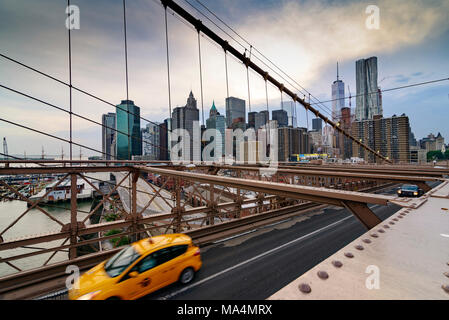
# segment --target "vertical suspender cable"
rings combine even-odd
[[[129,96],[128,75],[128,66],[127,45],[127,39],[126,18],[126,5],[125,0],[123,0],[123,10],[124,32],[124,44],[125,58],[125,62],[126,92],[126,105],[128,117],[127,121],[128,131],[128,160],[131,160],[131,152],[130,148],[131,140],[132,133],[130,132],[129,121]]]
[[[198,33],[198,40],[199,58],[199,62],[200,80],[201,100],[202,118],[202,125],[204,126],[205,123],[204,120],[203,94],[202,75],[202,67],[201,56],[200,35],[200,31],[201,30],[197,29]]]
[[[251,101],[250,90],[249,75],[249,71],[248,66],[246,67],[247,71],[247,77],[248,93],[248,102],[249,112],[251,112]]]
[[[169,119],[166,130],[167,142],[167,157],[170,157],[171,143],[171,135],[168,133],[171,132],[172,127],[172,123],[171,119],[172,117],[171,98],[171,91],[170,70],[169,48],[168,29],[167,12],[167,8],[166,4],[164,4],[165,14],[165,26],[166,48],[166,56],[167,70],[168,92],[169,115],[168,119]]]
[[[227,97],[228,99],[229,97],[229,91],[228,74],[227,57],[227,51],[225,50],[224,49],[225,65],[226,81]]]
[[[68,0],[67,5],[68,3],[68,19],[69,17],[68,26],[68,50],[69,82],[69,87],[70,111],[69,115],[70,119],[70,138],[69,136],[70,144],[70,160],[72,160],[72,108],[72,80],[71,51],[71,31],[70,14],[71,16],[70,7],[70,0]]]
[[[268,132],[268,137],[266,145],[267,145],[266,154],[266,156],[269,156],[271,151],[271,145],[270,126],[270,118],[269,111],[268,98],[267,79],[265,76],[265,82],[266,100],[267,117],[266,120],[266,129]]]
[[[169,50],[168,30],[167,13],[167,8],[164,4],[165,12],[165,26],[166,46],[166,57],[167,69],[168,89],[168,93],[169,113],[169,117],[170,119],[172,115],[171,104],[171,94],[170,75],[170,69]]]

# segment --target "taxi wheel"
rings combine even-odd
[[[187,284],[191,282],[193,280],[195,272],[194,272],[193,268],[189,267],[189,268],[184,269],[181,274],[180,277],[179,281],[183,284]]]

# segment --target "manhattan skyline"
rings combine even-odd
[[[385,89],[448,77],[449,69],[446,56],[449,49],[449,4],[445,1],[414,1],[376,2],[380,9],[380,30],[367,30],[364,25],[366,4],[347,1],[338,4],[326,1],[228,1],[204,1],[205,4],[231,25],[234,29],[320,100],[331,100],[330,83],[335,80],[335,63],[339,61],[339,77],[355,96],[355,60],[372,56],[378,56],[379,87]],[[72,2],[80,8],[80,29],[72,31],[73,84],[92,93],[116,105],[126,97],[122,22],[113,16],[120,16],[121,1],[100,1],[93,3],[84,0]],[[65,26],[65,4],[54,0],[47,0],[34,4],[6,0],[2,6],[0,24],[1,53],[36,68],[64,81],[68,80],[67,61],[67,30]],[[151,1],[129,2],[127,9],[128,22],[129,98],[141,107],[141,116],[159,123],[169,117],[165,57],[165,39],[162,7]],[[169,38],[172,79],[172,109],[183,105],[186,96],[191,89],[198,99],[198,110],[203,103],[205,116],[214,100],[219,113],[225,114],[226,87],[223,50],[201,36],[203,67],[204,98],[201,102],[200,93],[196,33],[176,18],[169,16]],[[449,133],[447,110],[449,103],[449,85],[445,82],[383,93],[383,112],[386,117],[404,113],[409,116],[412,129],[417,139],[439,131],[447,140]],[[0,88],[1,117],[49,132],[64,139],[68,138],[68,116],[64,113]],[[0,83],[50,102],[68,110],[68,88],[37,75],[0,57]],[[0,126],[0,137],[6,136],[10,154],[39,154],[43,143],[48,154],[60,154],[62,142],[21,129],[2,122]],[[74,117],[73,126],[73,140],[101,151],[101,127]],[[248,101],[246,69],[228,55],[229,81],[229,95]],[[73,111],[98,121],[103,113],[114,112],[112,107],[77,93],[73,93]],[[261,111],[266,109],[264,81],[250,71],[251,111]],[[269,85],[268,90],[270,112],[279,109],[281,101],[279,90]],[[303,108],[298,105],[298,126],[307,126]],[[270,26],[260,30],[251,26],[263,23]],[[98,155],[88,150],[83,150],[83,154]],[[74,147],[74,158],[78,153],[78,147]],[[270,45],[277,36],[276,46]],[[309,129],[313,117],[309,114]],[[69,145],[64,145],[67,154]],[[188,10],[188,5],[181,3]]]

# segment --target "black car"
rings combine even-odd
[[[418,186],[414,185],[402,185],[397,191],[398,196],[401,197],[419,197],[423,195],[424,193],[422,189],[418,188]]]

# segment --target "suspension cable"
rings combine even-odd
[[[70,115],[70,138],[69,136],[70,142],[70,160],[72,160],[72,107],[72,71],[71,42],[71,26],[70,21],[69,19],[68,34],[68,60],[69,82],[69,86],[70,112],[69,117]],[[70,8],[70,0],[67,1],[68,8]],[[68,17],[70,20],[70,15],[71,13],[69,9],[68,13]]]
[[[173,117],[172,116],[171,105],[171,93],[170,74],[170,68],[169,49],[168,29],[167,12],[167,8],[168,7],[164,6],[165,27],[166,49],[166,59],[167,69],[168,89],[168,94],[169,114],[169,118]]]
[[[198,43],[199,61],[200,86],[201,96],[201,103],[202,119],[202,123],[203,127],[205,125],[204,118],[204,106],[203,91],[202,72],[202,68],[201,51],[201,47],[200,42],[201,44],[200,35],[200,31],[201,30],[197,29]]]
[[[73,115],[87,121],[118,133],[125,135],[141,142],[142,142],[155,146],[155,145],[138,137],[136,137],[112,127],[108,126],[86,117],[76,113],[72,112]],[[45,105],[49,106],[63,112],[69,113],[69,111],[63,108],[42,100],[33,96],[24,93],[0,84],[0,88],[2,88],[23,96],[41,103]],[[166,149],[167,148],[159,147],[162,149]],[[117,107],[122,110],[121,107]],[[115,156],[112,157],[115,158]]]
[[[125,72],[126,94],[126,103],[128,118],[129,116],[129,93],[128,72],[128,66],[127,45],[127,38],[126,17],[126,5],[125,0],[123,0],[123,14],[124,36],[124,42],[125,64]],[[129,135],[128,136],[128,158],[130,161],[131,157],[131,151],[130,149],[131,145],[131,141]],[[127,122],[128,129],[128,133],[130,133],[130,129],[129,124],[130,123],[129,118]]]
[[[227,52],[225,48],[224,51],[225,65],[226,81],[226,86],[227,94],[227,98],[229,98],[229,88],[228,77],[228,73],[227,56]]]

